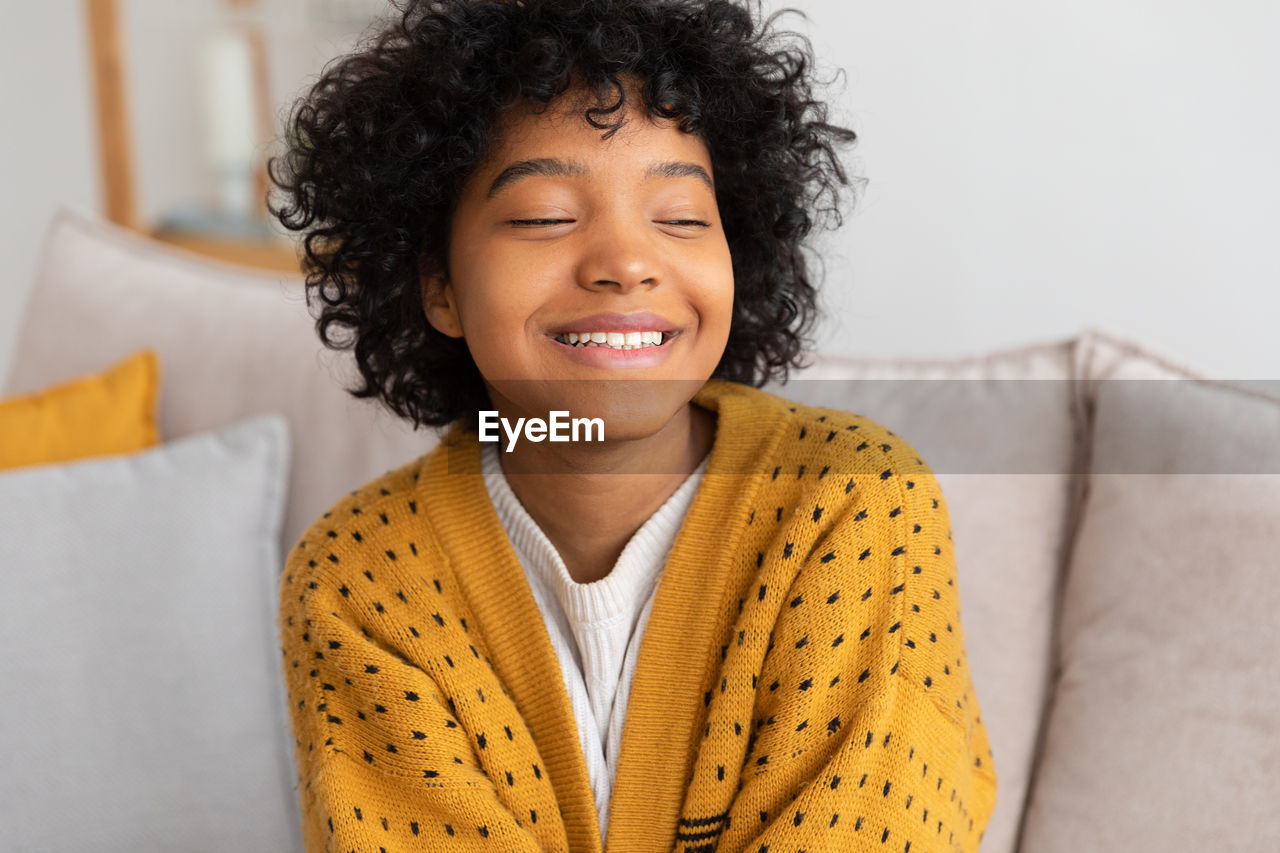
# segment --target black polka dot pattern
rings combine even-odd
[[[709,851],[894,849],[976,851],[996,799],[994,763],[966,661],[949,518],[937,481],[909,444],[872,420],[848,413],[799,406],[746,386],[712,382],[694,399],[719,413],[711,466],[668,561],[636,671],[610,812],[609,849]],[[280,585],[283,669],[289,692],[307,850],[601,850],[594,803],[554,652],[480,480],[478,448],[456,429],[436,451],[349,494],[313,525],[290,554]]]
[[[748,517],[742,560],[751,569],[741,577],[720,688],[712,696],[682,815],[678,850],[851,850],[874,846],[902,851],[977,850],[995,801],[994,763],[966,662],[949,517],[937,481],[911,445],[876,422],[842,412],[795,406],[792,442],[784,441]]]

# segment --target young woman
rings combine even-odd
[[[364,382],[353,394],[375,398],[416,425],[451,426],[437,449],[341,498],[290,552],[281,582],[280,627],[295,736],[305,840],[309,850],[695,851],[976,850],[995,801],[995,771],[965,659],[947,508],[933,476],[909,444],[865,416],[792,404],[757,387],[798,363],[815,302],[801,245],[819,213],[836,213],[836,189],[847,181],[833,150],[855,134],[830,124],[811,91],[806,50],[782,44],[754,10],[719,0],[438,0],[409,4],[398,24],[329,68],[292,114],[293,147],[272,174],[286,195],[276,214],[306,236],[308,288],[322,303],[317,327],[327,345],[352,348]]]

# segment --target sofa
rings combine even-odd
[[[0,472],[0,541],[8,579],[0,674],[24,698],[0,711],[0,809],[10,850],[301,850],[294,771],[274,618],[281,558],[308,525],[347,491],[430,450],[437,438],[344,391],[355,375],[349,356],[319,346],[300,280],[199,259],[66,208],[50,223],[2,394],[10,398],[93,372],[144,348],[156,353],[161,369],[156,417],[163,444],[135,454]],[[984,852],[1280,850],[1280,400],[1274,384],[1218,380],[1116,334],[1089,328],[1072,337],[946,359],[817,357],[776,393],[873,417],[912,443],[937,475],[950,507],[968,661],[996,761],[998,800],[981,845]],[[88,544],[58,551],[24,539],[73,541],[82,529]],[[32,493],[54,494],[39,511],[29,506]],[[178,449],[199,462],[172,461]]]

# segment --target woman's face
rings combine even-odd
[[[646,436],[665,425],[711,375],[724,352],[730,329],[734,283],[729,249],[718,212],[709,153],[700,138],[678,131],[674,123],[631,111],[626,124],[607,140],[584,120],[581,103],[569,92],[539,116],[528,110],[514,111],[501,123],[493,152],[466,182],[452,221],[448,277],[424,282],[424,305],[430,323],[444,334],[464,338],[495,406],[505,416],[545,417],[551,409],[569,410],[571,416],[605,417],[605,439]]]

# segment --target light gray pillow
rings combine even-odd
[[[6,586],[0,604],[0,677],[6,698],[0,705],[0,816],[6,850],[189,851],[300,850],[286,707],[274,626],[281,551],[279,538],[291,451],[285,419],[271,413],[134,454],[0,472],[0,562]]]

